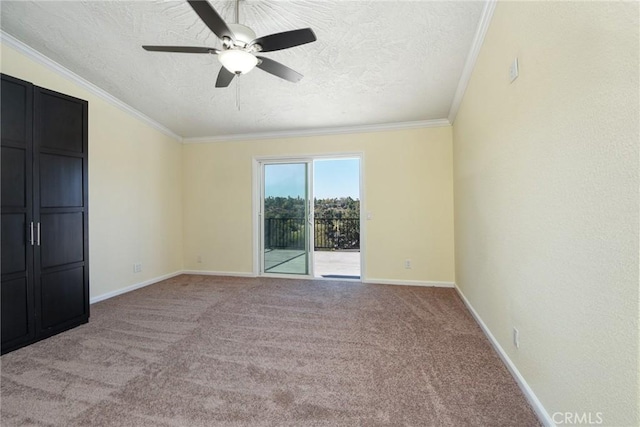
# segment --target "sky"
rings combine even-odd
[[[302,163],[297,164],[269,164],[265,165],[265,197],[304,197],[306,185],[306,165]]]
[[[314,160],[314,198],[329,198],[350,197],[354,199],[359,199],[359,159],[334,159],[330,160]],[[305,164],[271,164],[265,166],[265,197],[304,197],[306,181]]]

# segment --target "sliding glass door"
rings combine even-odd
[[[273,274],[310,275],[310,255],[313,214],[310,204],[310,184],[312,163],[308,161],[286,162],[261,162],[261,207],[260,211],[261,233],[261,272]]]

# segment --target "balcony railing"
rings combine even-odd
[[[360,248],[360,236],[359,231],[360,223],[359,218],[315,218],[314,223],[314,250],[356,250]],[[296,249],[305,250],[305,218],[265,218],[265,249]]]
[[[339,250],[356,249],[360,249],[360,222],[359,218],[348,218],[334,219],[318,218],[314,220],[314,247],[316,250],[321,249],[330,249]]]

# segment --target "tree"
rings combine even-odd
[[[360,202],[349,197],[339,198],[314,199],[314,208],[315,224],[314,229],[316,244],[316,248],[327,249],[359,249],[359,227]],[[299,197],[267,197],[264,202],[265,248],[287,248],[304,249],[304,229],[306,221],[305,200]]]

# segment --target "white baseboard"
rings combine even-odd
[[[514,378],[516,382],[533,408],[539,419],[545,427],[556,427],[556,425],[542,404],[502,347],[498,342],[471,304],[464,295],[457,285],[454,284],[455,289],[474,318]]]
[[[382,279],[368,278],[362,280],[362,283],[369,284],[399,285],[408,286],[433,287],[454,288],[455,283],[451,282],[427,281],[405,280],[394,280]]]
[[[196,270],[184,270],[180,273],[183,274],[202,275],[221,276],[242,277],[253,278],[258,276],[254,275],[256,274],[243,272],[221,271]]]
[[[260,276],[252,273],[211,271],[191,270],[184,270],[182,274],[206,275],[221,276],[244,277],[252,278],[259,277],[293,279],[322,280],[337,280],[332,278],[312,277],[293,275],[285,275],[271,274]],[[425,281],[403,280],[371,279],[338,279],[341,280],[364,283],[367,284],[375,284],[398,285],[411,286],[434,287],[454,288],[454,282],[448,282]]]
[[[113,291],[102,294],[92,298],[90,298],[90,305],[116,296],[139,289],[177,276],[184,273],[181,271],[176,271],[176,272],[157,277],[123,288]]]
[[[99,295],[90,299],[90,305],[119,295],[139,289],[182,274],[218,276],[253,278],[259,277],[252,273],[241,272],[223,271],[195,270],[182,270],[172,273],[154,278],[123,288],[110,292]],[[419,281],[411,280],[366,279],[364,279],[360,282],[367,284],[401,285],[408,286],[434,287],[453,288],[454,282]],[[311,280],[322,280],[319,278],[308,278]],[[283,278],[293,278],[288,276],[283,276]]]

